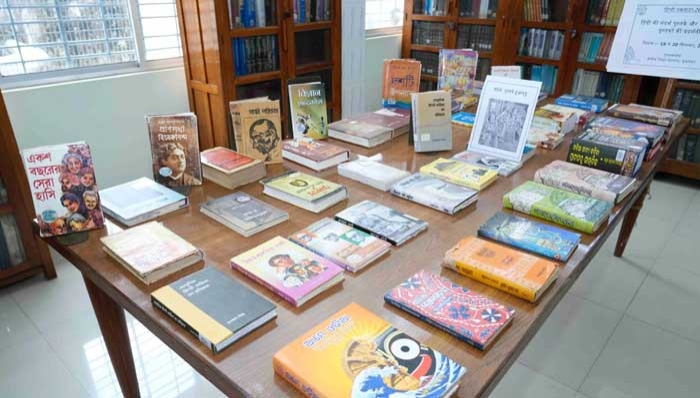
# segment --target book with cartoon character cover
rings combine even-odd
[[[21,151],[41,237],[56,236],[99,228],[104,225],[104,218],[94,170],[92,156],[89,145],[84,142],[71,143],[26,149]]]
[[[467,370],[458,363],[402,332],[375,314],[355,303],[351,303],[279,350],[273,357],[273,367],[275,372],[307,396],[314,397],[449,397],[457,390],[460,380]]]
[[[335,219],[340,222],[384,240],[395,246],[399,246],[428,228],[428,223],[424,221],[403,213],[391,208],[369,200],[365,200],[354,205],[336,214]]]
[[[201,212],[235,231],[245,237],[247,237],[285,221],[289,218],[288,213],[278,209],[243,192],[238,192],[211,200],[201,205]]]
[[[425,321],[481,350],[485,350],[510,323],[514,314],[514,310],[496,302],[469,289],[456,284],[446,278],[421,270],[388,292],[384,296],[385,301]]]
[[[280,113],[280,104],[279,100],[262,100],[258,101],[242,101],[238,103],[236,108],[240,122],[240,134],[236,133],[240,138],[240,148],[237,148],[239,153],[264,162],[267,164],[282,162],[282,133]]]
[[[477,166],[452,159],[440,158],[420,168],[420,173],[439,178],[454,184],[462,186],[478,191],[490,185],[498,176],[497,172],[484,167]]]
[[[453,92],[454,97],[465,95],[471,95],[476,72],[478,57],[478,52],[472,50],[462,49],[440,49],[439,56],[439,65],[438,90]]]
[[[198,137],[197,118],[194,112],[168,115],[152,115],[146,116],[151,147],[154,180],[167,187],[188,186],[202,185],[202,175]]]
[[[278,236],[230,259],[231,267],[238,270],[274,292],[296,307],[302,306],[305,302],[343,280],[343,268],[328,260],[284,238]]]
[[[324,139],[328,137],[328,126],[329,122],[325,96],[325,84],[321,82],[315,82],[313,83],[307,83],[293,84],[288,86],[290,106],[292,117],[293,137],[294,139],[306,137],[316,139]]]

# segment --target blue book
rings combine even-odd
[[[299,0],[299,23],[306,23],[306,1],[308,0]]]
[[[127,226],[132,226],[187,206],[189,202],[187,197],[160,184],[146,177],[141,178],[119,185],[105,189],[100,191],[100,199],[105,213],[114,219]]]
[[[255,0],[244,0],[242,12],[241,13],[244,27],[248,28],[249,27],[254,27],[257,25],[256,10]]]
[[[240,76],[241,74],[240,62],[239,43],[239,39],[234,39],[232,42],[232,50],[234,61],[234,68],[236,76]]]
[[[534,65],[532,66],[531,75],[531,80],[534,81],[538,81],[542,82],[542,66],[540,65]]]
[[[510,214],[498,212],[479,228],[478,235],[523,250],[556,260],[567,261],[580,242],[581,235],[573,232]]]
[[[558,105],[600,113],[601,112],[608,107],[609,102],[605,99],[581,95],[565,94],[555,100],[555,104]]]
[[[475,114],[470,113],[466,112],[459,112],[454,114],[453,114],[451,118],[452,122],[455,123],[468,126],[473,126],[475,118]]]

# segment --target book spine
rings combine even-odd
[[[186,330],[200,341],[206,345],[215,353],[218,353],[215,345],[203,336],[193,327],[186,322],[162,303],[158,300],[155,297],[151,296],[151,301],[154,306],[161,311],[167,315]]]
[[[463,275],[508,293],[524,299],[530,302],[535,302],[536,292],[522,287],[497,275],[483,270],[452,258],[444,258],[443,264]]]
[[[294,298],[290,296],[285,292],[281,290],[275,288],[266,281],[244,268],[239,266],[231,260],[231,267],[239,271],[276,294],[277,294],[288,302],[296,307],[297,306],[297,302]]]
[[[302,375],[294,371],[275,355],[273,358],[273,368],[274,372],[294,386],[306,396],[315,398],[324,396],[319,391],[314,390],[310,383],[306,381]]]
[[[626,175],[630,176],[630,173],[625,173],[626,165],[628,169],[630,167],[625,161],[627,157],[627,150],[609,146],[605,146],[588,141],[575,139],[571,143],[567,157],[568,162],[617,174]]]
[[[573,101],[560,97],[555,100],[555,104],[567,107],[570,107],[579,109],[592,111],[598,113],[602,110],[595,104],[589,102]]]
[[[360,225],[355,224],[349,221],[339,217],[337,215],[333,218],[337,221],[341,223],[349,226],[371,235],[377,238],[388,242],[395,246],[399,246],[397,242],[389,238],[376,233]]]

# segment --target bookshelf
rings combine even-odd
[[[288,80],[308,76],[317,76],[325,83],[328,108],[328,121],[341,118],[341,0],[308,1],[290,0],[199,0],[177,1],[178,13],[190,109],[197,114],[201,149],[222,146],[233,148],[234,144],[228,105],[230,101],[265,96],[280,100],[283,131],[287,131],[289,109],[287,88]],[[306,4],[305,12],[299,12],[299,4]],[[252,5],[248,10],[243,5]]]
[[[47,279],[52,279],[56,277],[56,272],[46,244],[32,233],[32,224],[33,204],[28,187],[28,183],[9,117],[1,94],[0,97],[0,153],[4,154],[0,158],[0,288],[43,272]]]

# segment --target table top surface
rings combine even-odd
[[[192,188],[189,207],[158,218],[164,225],[203,250],[206,260],[151,285],[145,285],[102,250],[101,237],[121,229],[110,222],[105,229],[90,231],[87,242],[65,247],[50,237],[47,241],[87,277],[227,395],[276,396],[301,396],[295,388],[273,372],[272,357],[278,350],[349,303],[356,302],[429,346],[448,355],[468,369],[456,394],[460,397],[481,396],[499,380],[609,236],[614,228],[643,192],[638,188],[614,209],[609,221],[593,235],[582,234],[582,241],[567,263],[560,263],[559,277],[537,303],[533,304],[463,276],[440,265],[444,254],[464,236],[475,235],[479,226],[502,208],[502,194],[533,178],[535,171],[556,159],[565,159],[572,133],[555,151],[538,149],[536,155],[509,177],[501,177],[480,193],[477,203],[452,216],[400,198],[338,175],[336,168],[317,173],[291,162],[268,166],[268,176],[278,175],[287,168],[298,170],[346,185],[350,197],[317,215],[262,194],[262,184],[253,183],[237,188],[289,213],[289,220],[248,238],[243,237],[200,212],[200,203],[229,194],[230,190],[207,181],[200,187]],[[365,199],[370,199],[429,222],[427,230],[356,274],[346,272],[344,282],[329,289],[297,309],[267,289],[230,267],[232,257],[278,235],[286,237],[323,217],[332,217],[342,210]],[[277,317],[216,355],[181,327],[150,304],[150,292],[202,267],[204,263],[217,268],[277,304]],[[386,292],[421,269],[436,273],[516,310],[512,323],[486,351],[481,351],[436,328],[384,302],[383,297]],[[407,134],[375,148],[367,149],[332,140],[336,144],[363,155],[382,153],[386,164],[413,172],[437,158],[453,156],[450,152],[416,154],[408,143]],[[652,162],[646,162],[637,177],[641,187],[649,182],[671,145],[667,144]],[[466,148],[469,131],[462,127],[454,127],[453,154]],[[672,131],[671,143],[688,124],[685,120]]]

